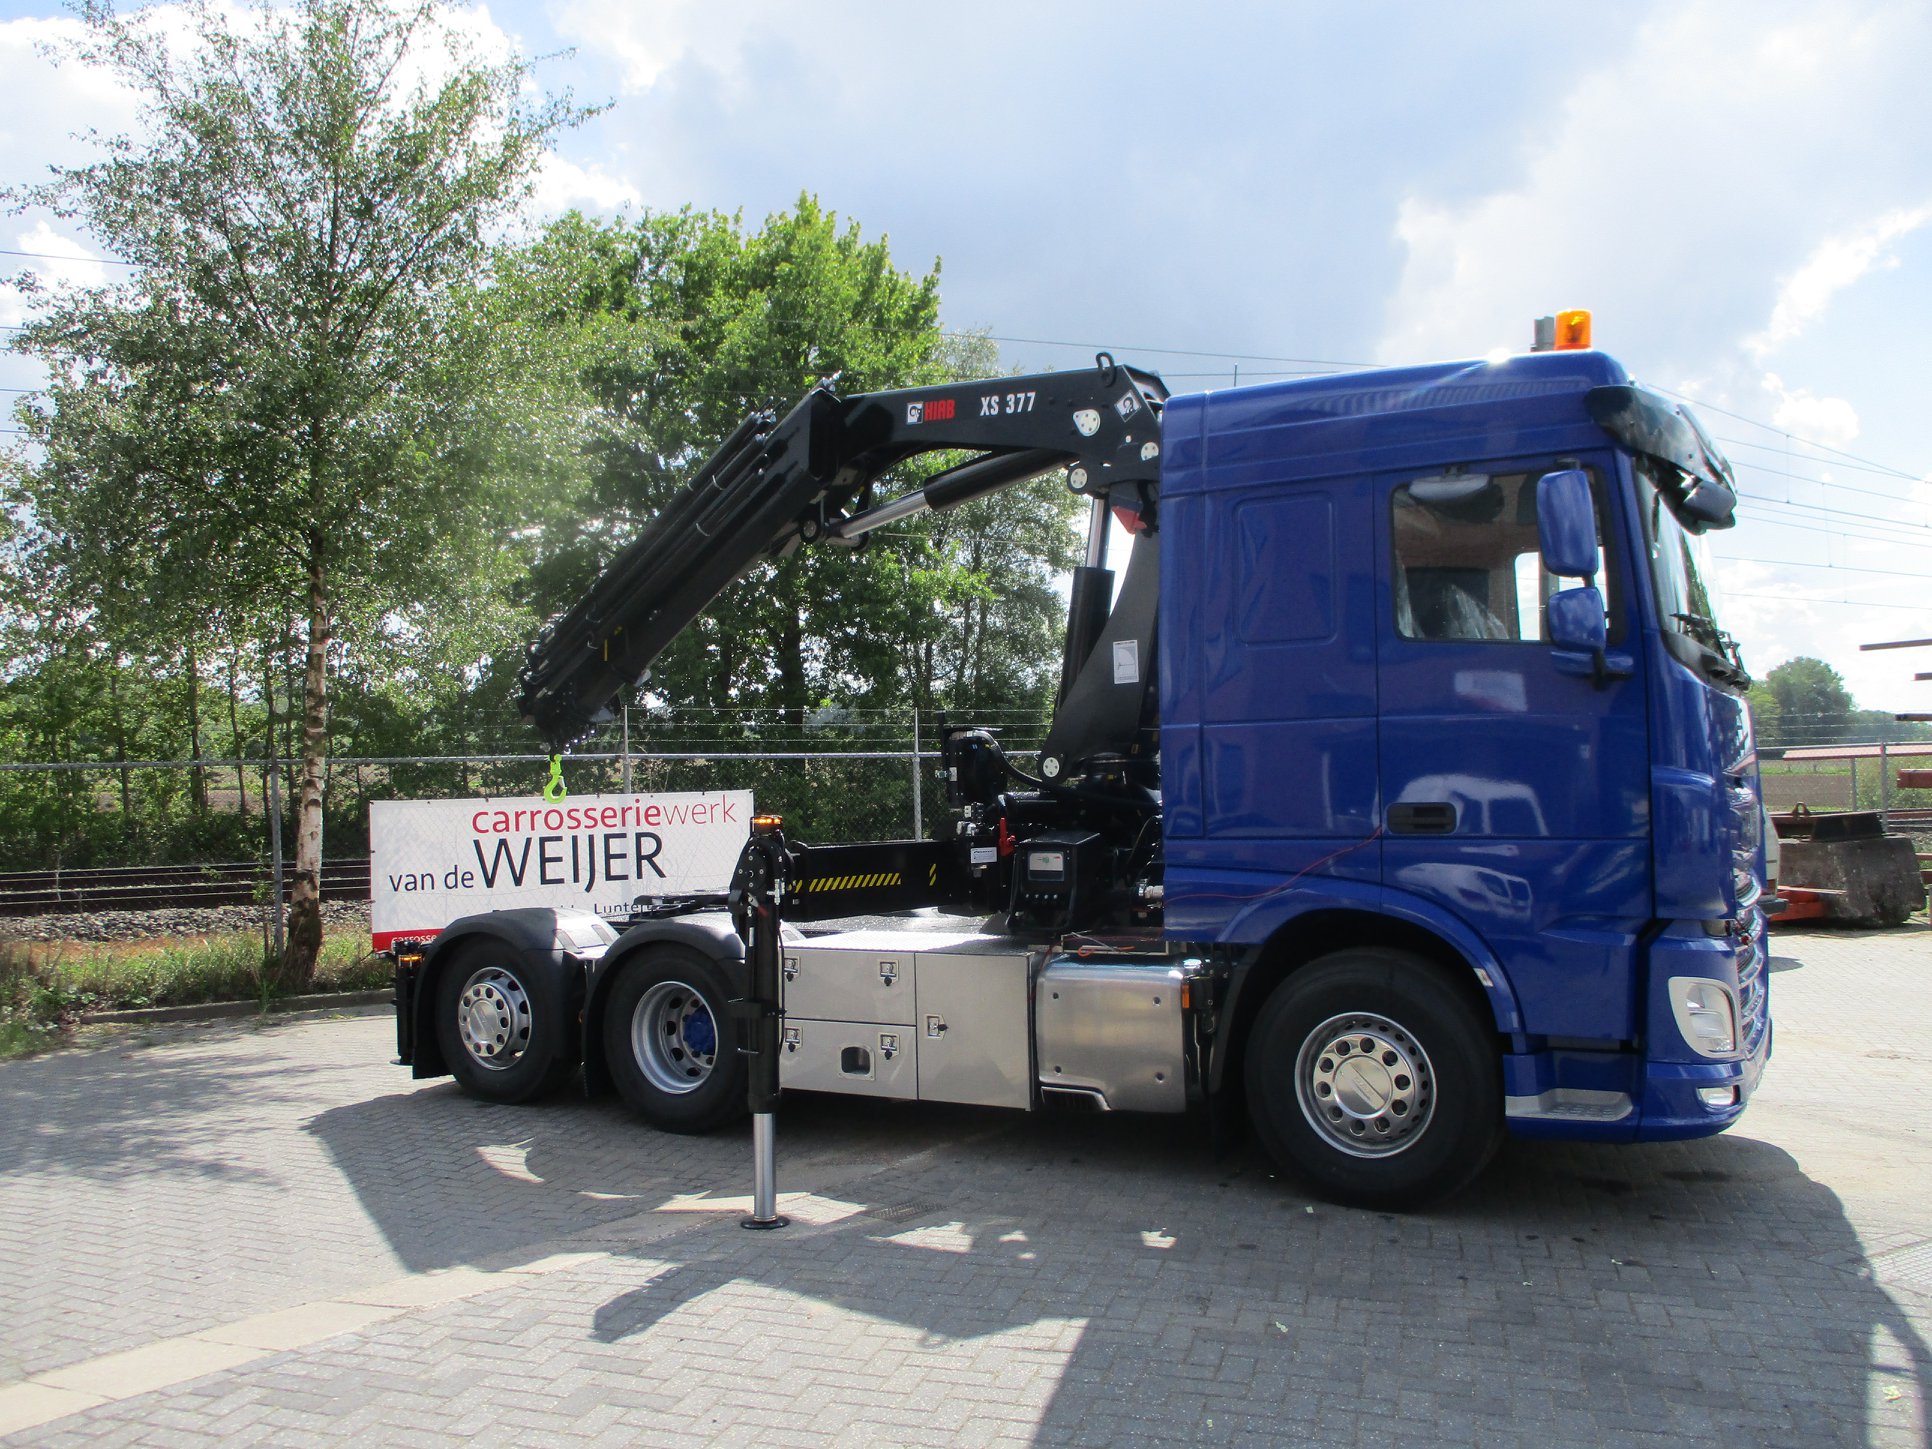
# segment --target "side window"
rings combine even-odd
[[[1537,471],[1505,474],[1462,473],[1414,480],[1395,488],[1392,499],[1394,621],[1400,637],[1419,640],[1537,641],[1544,637],[1544,604],[1566,582],[1542,570],[1536,508]],[[1609,581],[1600,567],[1599,584]]]

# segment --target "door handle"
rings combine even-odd
[[[1387,812],[1387,829],[1394,834],[1419,835],[1443,835],[1453,833],[1457,827],[1458,815],[1456,806],[1448,802],[1406,802],[1389,805]]]

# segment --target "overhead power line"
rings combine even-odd
[[[1656,386],[1656,390],[1694,405],[1699,409],[1718,413],[1752,425],[1826,453],[1868,466],[1874,470],[1914,482],[1921,481],[1919,475],[1885,465],[1873,460],[1805,438],[1787,429],[1669,388]]]
[[[1893,516],[1859,512],[1851,509],[1834,508],[1827,505],[1798,502],[1740,489],[1741,496],[1752,501],[1785,509],[1848,519],[1861,526],[1906,529],[1922,532],[1932,532],[1932,525]]]
[[[1850,518],[1848,522],[1835,521],[1849,516],[1842,510],[1809,509],[1803,506],[1747,495],[1756,504],[1749,516],[1753,522],[1774,527],[1803,528],[1812,533],[1857,542],[1923,547],[1932,533],[1932,525],[1922,525],[1903,520]]]
[[[1776,454],[1788,461],[1806,461],[1863,472],[1869,472],[1887,476],[1898,476],[1900,471],[1885,465],[1860,463],[1793,456],[1784,444],[1762,442],[1725,435],[1714,435],[1716,441],[1731,447],[1743,447]],[[1749,466],[1767,466],[1734,457],[1733,462]],[[1805,441],[1794,437],[1793,442]]]
[[[1738,562],[1785,568],[1803,568],[1910,578],[1922,582],[1928,578],[1927,572],[1875,568],[1866,566],[1835,564],[1823,564],[1719,555],[1717,561],[1721,563]]]
[[[1734,466],[1780,476],[1834,490],[1878,498],[1894,503],[1912,506],[1927,506],[1898,494],[1879,491],[1833,480],[1820,478],[1769,467],[1750,460],[1734,460]]]
[[[1793,518],[1765,516],[1759,515],[1755,521],[1762,526],[1804,532],[1814,537],[1822,536],[1856,544],[1910,548],[1922,548],[1926,540],[1898,533],[1857,532],[1827,525],[1803,515]]]
[[[128,267],[137,267],[139,263],[110,258],[48,253],[22,250],[0,249],[0,256],[5,256],[101,265]]]
[[[1895,604],[1835,598],[1825,598],[1779,594],[1770,594],[1725,590],[1724,599],[1747,599],[1773,601],[1791,604],[1817,604],[1910,611],[1924,613],[1932,610],[1932,605]]]

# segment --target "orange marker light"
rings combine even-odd
[[[1587,310],[1576,309],[1557,312],[1555,320],[1555,340],[1553,345],[1556,350],[1570,350],[1589,349],[1592,344],[1592,314]]]
[[[778,830],[782,825],[782,817],[775,815],[755,815],[751,821],[752,830],[754,834],[769,834]]]

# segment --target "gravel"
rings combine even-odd
[[[55,914],[27,917],[0,917],[0,940],[104,942],[132,941],[260,931],[264,914],[258,906],[222,906],[218,907],[90,912],[85,914]],[[370,908],[367,902],[326,901],[321,904],[326,927],[337,930],[368,929]]]

